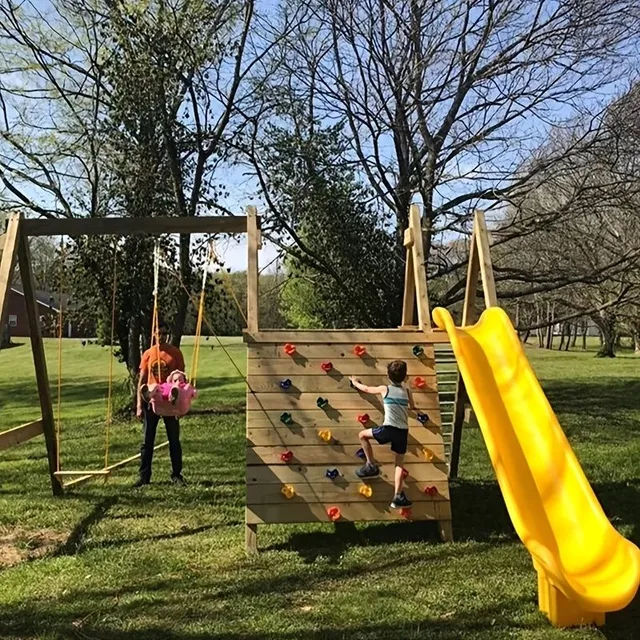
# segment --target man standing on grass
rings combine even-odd
[[[157,428],[160,418],[152,409],[150,404],[143,399],[142,392],[142,386],[150,384],[160,384],[166,381],[168,375],[175,370],[184,371],[185,367],[184,357],[180,350],[167,342],[168,332],[168,327],[166,323],[160,322],[158,327],[159,335],[159,346],[153,346],[143,353],[140,366],[140,373],[137,394],[137,417],[143,419],[143,435],[141,447],[140,477],[134,486],[141,487],[150,483],[152,470],[152,462]],[[182,450],[180,440],[180,428],[178,418],[170,416],[163,416],[168,440],[172,470],[171,480],[175,484],[184,485],[185,481],[182,475]]]

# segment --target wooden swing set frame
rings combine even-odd
[[[65,488],[101,476],[105,477],[115,470],[139,459],[140,453],[98,470],[68,471],[57,469],[58,448],[55,430],[55,420],[37,304],[28,238],[40,236],[117,236],[177,234],[247,234],[248,253],[247,276],[247,333],[259,337],[258,252],[262,245],[259,220],[255,207],[249,205],[245,216],[167,217],[135,218],[27,219],[16,213],[8,218],[4,235],[0,235],[0,327],[5,326],[8,300],[15,267],[19,266],[22,283],[41,414],[40,418],[0,433],[0,452],[44,434],[52,492],[62,496]],[[431,327],[422,239],[417,231],[420,227],[419,205],[411,205],[410,226],[405,232],[404,242],[407,252],[403,309],[401,330],[418,327],[433,338],[437,333]],[[475,322],[478,278],[480,279],[486,308],[498,305],[490,254],[490,240],[483,211],[476,211],[471,239],[462,320],[462,326]],[[468,418],[466,393],[461,378],[458,374],[454,404],[454,416],[449,471],[450,478],[457,478],[463,424]],[[444,335],[438,335],[437,342],[446,342]],[[156,449],[165,448],[168,442],[157,445]],[[65,477],[75,478],[63,483]]]
[[[195,234],[248,233],[250,243],[258,244],[258,220],[255,207],[248,207],[246,216],[229,216],[185,218],[181,217],[121,218],[49,219],[25,219],[19,213],[9,217],[4,235],[0,236],[0,328],[5,326],[8,300],[16,265],[18,265],[21,277],[41,414],[40,418],[0,433],[0,452],[43,434],[45,441],[52,492],[56,496],[64,494],[64,489],[95,477],[106,477],[114,470],[139,459],[140,453],[101,469],[78,471],[57,469],[58,445],[55,429],[55,420],[43,341],[37,307],[36,293],[28,238],[36,236],[127,236],[140,235],[155,236],[165,234]],[[257,316],[257,299],[248,300],[248,317]],[[158,450],[167,446],[166,442],[154,447]],[[63,483],[63,479],[70,477],[75,479]],[[257,268],[254,276],[257,289]]]

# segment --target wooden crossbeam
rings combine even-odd
[[[26,219],[22,221],[23,231],[27,236],[50,236],[63,235],[70,236],[95,235],[155,235],[169,233],[189,234],[194,233],[242,233],[247,231],[247,218],[243,216],[202,216],[200,217],[155,217],[133,218],[68,218],[46,219]]]
[[[43,433],[43,426],[42,419],[24,424],[0,433],[0,451],[2,451],[18,445]]]
[[[57,471],[53,473],[56,477],[79,476],[103,476],[110,475],[110,470],[106,469],[99,470],[73,470]]]

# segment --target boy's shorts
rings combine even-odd
[[[408,438],[409,430],[390,426],[383,425],[383,426],[373,428],[372,431],[373,436],[378,443],[382,445],[391,443],[391,450],[397,454],[405,454],[407,450]]]

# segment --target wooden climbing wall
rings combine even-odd
[[[329,331],[264,331],[244,336],[248,344],[247,439],[247,549],[255,551],[257,525],[275,523],[330,522],[329,509],[336,506],[340,511],[339,521],[434,520],[438,522],[441,538],[451,540],[451,513],[447,470],[435,368],[433,344],[424,343],[425,333],[416,329],[408,331],[379,330]],[[356,454],[360,446],[358,433],[363,427],[358,418],[366,413],[370,418],[366,428],[382,424],[383,410],[380,398],[360,393],[350,387],[349,376],[354,375],[367,385],[387,384],[386,368],[389,361],[403,359],[408,365],[408,384],[412,390],[416,411],[411,413],[409,443],[404,465],[408,473],[405,482],[405,493],[414,502],[409,514],[388,507],[393,495],[393,455],[388,446],[373,445],[382,476],[364,483],[354,473],[363,463]],[[413,353],[414,345],[420,345],[425,351],[417,358]],[[290,355],[284,352],[286,343],[295,345],[295,352]],[[318,397],[327,400],[329,404],[322,409],[317,406]],[[371,486],[371,496],[361,494],[364,484]],[[326,471],[338,469],[337,478],[327,477]],[[355,353],[356,345],[367,349],[363,356]],[[331,371],[323,370],[322,363],[332,363]],[[416,378],[422,378],[424,386],[416,388]],[[288,380],[291,386],[285,388],[280,384]]]

